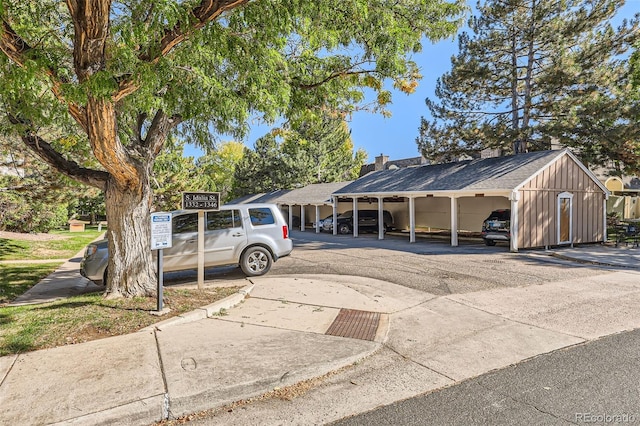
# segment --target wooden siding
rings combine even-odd
[[[538,174],[520,190],[520,196],[518,216],[519,224],[518,244],[519,248],[541,247],[558,245],[558,230],[557,207],[559,193],[567,192],[573,195],[572,208],[572,215],[573,243],[602,242],[604,234],[603,213],[604,194],[602,190],[580,167],[571,157],[565,155]]]

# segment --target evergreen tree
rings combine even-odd
[[[283,139],[282,148],[285,155],[285,164],[294,171],[294,186],[305,186],[309,184],[344,181],[357,178],[360,169],[366,159],[366,152],[360,149],[355,152],[348,125],[341,115],[324,111],[317,113],[306,113],[294,118],[281,129],[281,135]]]
[[[452,60],[452,69],[438,80],[436,91],[437,101],[426,99],[433,120],[422,118],[417,143],[424,156],[436,161],[447,160],[465,153],[470,155],[488,147],[514,153],[548,148],[554,139],[583,151],[588,161],[598,162],[617,151],[620,137],[624,139],[638,132],[637,124],[630,121],[634,108],[623,94],[629,89],[625,62],[621,57],[638,37],[638,18],[623,23],[618,29],[613,29],[610,20],[625,0],[488,0],[477,7],[479,15],[470,19],[469,24],[472,34],[464,33],[459,36],[459,52]],[[597,128],[614,124],[617,129],[607,135],[593,132]],[[619,112],[624,109],[625,117],[621,119]]]
[[[355,152],[346,121],[339,116],[325,112],[315,113],[306,111],[258,140],[253,151],[247,149],[243,159],[236,168],[234,193],[238,196],[254,193],[270,192],[279,189],[293,189],[315,183],[335,182],[355,179],[366,158],[366,153],[361,150]]]
[[[274,133],[270,133],[256,140],[253,150],[245,147],[242,159],[237,165],[234,175],[234,180],[233,195],[237,197],[250,194],[265,193],[280,189],[286,189],[291,185],[290,175],[275,135]]]

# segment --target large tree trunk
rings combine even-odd
[[[105,198],[108,223],[108,229],[107,236],[108,240],[109,260],[107,272],[107,296],[111,298],[142,296],[153,296],[156,292],[156,268],[152,259],[150,244],[150,216],[151,190],[148,175],[141,178],[142,184],[138,191],[119,188],[111,179],[107,184]]]

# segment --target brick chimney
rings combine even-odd
[[[500,157],[502,154],[502,150],[498,148],[485,148],[487,149],[483,149],[480,153],[480,157],[483,159],[487,158]]]
[[[385,168],[386,163],[389,161],[389,157],[381,153],[380,156],[375,157],[375,171],[384,170]]]

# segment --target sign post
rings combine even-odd
[[[205,215],[204,211],[209,210],[218,211],[220,204],[220,193],[216,192],[182,192],[182,208],[185,210],[198,210],[198,256],[197,285],[198,289],[202,289],[204,281],[204,251]]]
[[[157,277],[158,281],[157,296],[157,311],[160,315],[163,311],[163,248],[172,248],[172,217],[170,213],[159,212],[159,213],[151,213],[151,250],[158,250],[157,257]]]

